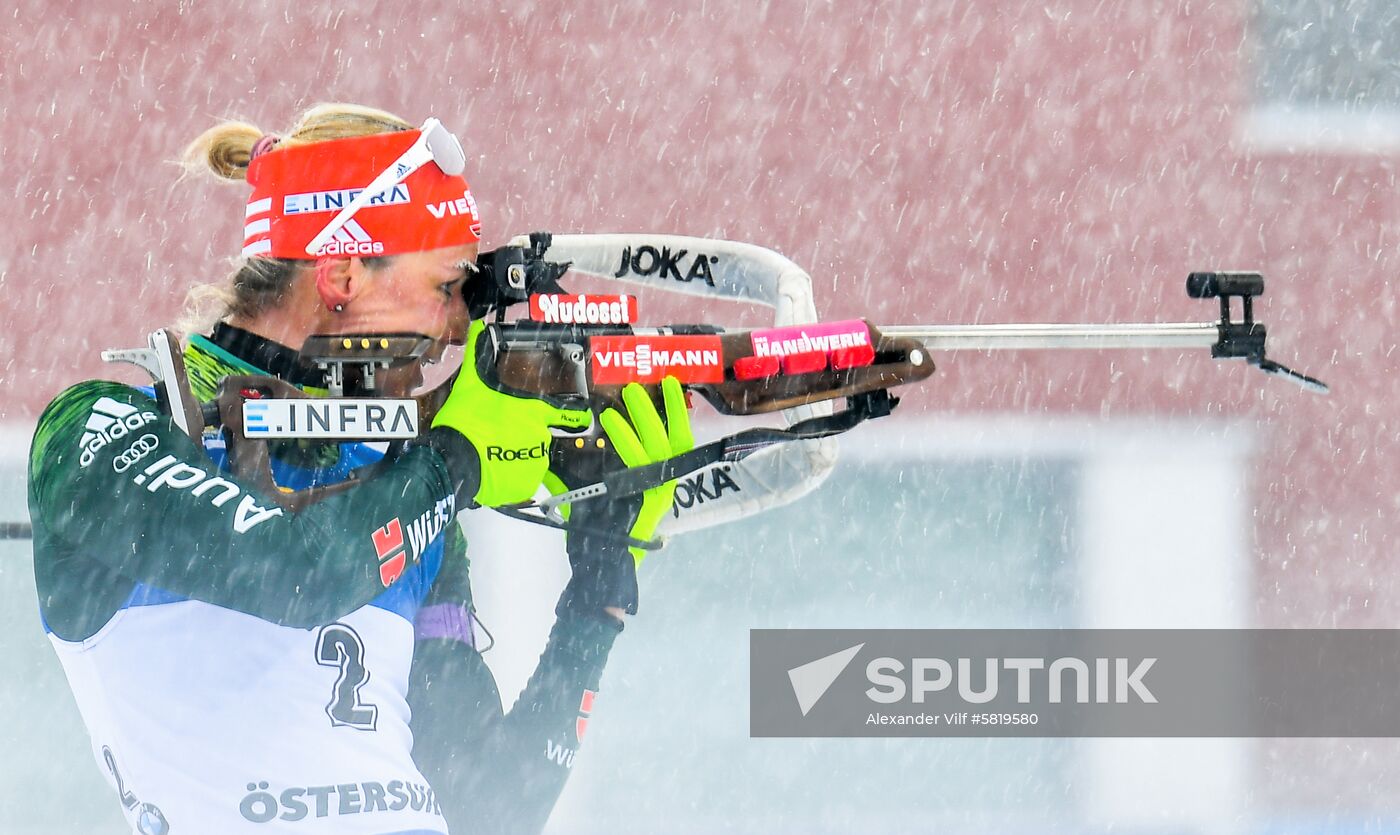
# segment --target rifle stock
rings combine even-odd
[[[749,331],[721,331],[703,326],[678,325],[644,331],[674,334],[714,334],[720,342],[724,379],[720,382],[687,383],[684,388],[699,393],[719,412],[730,415],[754,415],[881,390],[926,379],[936,370],[926,348],[916,339],[886,335],[868,324],[873,355],[868,363],[842,367],[821,357],[819,369],[789,372],[778,366],[774,373],[748,377],[738,370],[746,360],[756,356]],[[573,400],[575,406],[584,397],[595,410],[619,403],[622,384],[594,384],[597,358],[590,343],[594,337],[631,334],[632,328],[573,326],[545,327],[524,323],[493,326],[492,338],[482,341],[484,356],[478,358],[478,367],[489,383],[538,396]],[[809,356],[826,352],[812,351]]]

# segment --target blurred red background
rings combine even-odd
[[[242,117],[275,133],[315,101],[353,101],[387,108],[414,122],[435,114],[463,138],[490,247],[526,230],[668,232],[746,240],[774,248],[810,270],[824,317],[866,316],[880,323],[1204,321],[1214,309],[1183,294],[1189,270],[1259,268],[1270,280],[1259,314],[1272,330],[1271,353],[1330,382],[1335,394],[1326,399],[1198,352],[1005,353],[943,357],[936,382],[906,396],[907,411],[1247,419],[1259,427],[1252,501],[1257,626],[1390,626],[1397,611],[1393,565],[1400,494],[1395,448],[1397,392],[1396,302],[1387,280],[1399,204],[1391,155],[1256,152],[1238,138],[1250,101],[1246,3],[859,4],[706,2],[682,11],[640,1],[497,6],[369,3],[333,10],[314,4],[55,4],[23,0],[0,29],[1,167],[0,335],[1,421],[24,425],[67,383],[93,375],[135,376],[101,367],[99,349],[140,344],[147,331],[176,320],[186,288],[225,276],[239,248],[245,187],[185,178],[173,163],[185,143],[223,117]]]

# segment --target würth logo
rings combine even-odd
[[[408,523],[406,532],[400,518],[396,517],[383,527],[371,534],[373,544],[380,562],[379,570],[382,586],[388,587],[401,576],[408,564],[418,562],[455,517],[455,498],[451,494],[438,501],[430,508]]]
[[[380,562],[379,571],[382,585],[386,588],[401,576],[406,563],[406,552],[404,546],[404,537],[400,520],[396,517],[383,527],[371,534],[373,543]]]
[[[582,694],[579,711],[579,715],[576,721],[576,739],[581,742],[585,734],[589,719],[593,709],[596,692],[591,690],[585,689]]]

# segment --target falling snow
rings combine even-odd
[[[0,521],[24,520],[24,458],[34,419],[59,389],[80,378],[133,375],[101,365],[100,349],[140,345],[148,331],[178,320],[187,288],[226,277],[239,247],[246,187],[181,176],[182,146],[222,118],[238,117],[275,133],[315,101],[352,101],[389,109],[416,123],[432,114],[462,138],[489,248],[527,231],[673,233],[748,241],[779,251],[811,272],[822,318],[940,324],[1211,321],[1216,308],[1182,292],[1190,270],[1255,269],[1269,281],[1255,312],[1269,326],[1270,354],[1333,385],[1324,398],[1201,350],[1009,351],[935,355],[939,373],[903,398],[895,417],[859,428],[833,478],[813,495],[775,513],[683,538],[641,568],[642,604],[610,663],[590,735],[549,831],[1341,832],[1386,830],[1400,823],[1400,747],[1386,741],[764,740],[748,738],[747,630],[770,627],[1393,627],[1400,618],[1400,311],[1390,277],[1400,244],[1400,15],[1382,0],[1053,0],[1047,3],[787,2],[423,4],[20,2],[0,15],[0,273]],[[0,542],[0,618],[12,665],[0,701],[14,717],[0,737],[4,832],[115,831],[116,806],[90,759],[80,721],[36,620],[27,544]],[[485,546],[475,581],[499,643],[492,660],[509,702],[533,663],[564,564],[549,536],[470,518]],[[762,313],[644,295],[644,319],[755,325]]]

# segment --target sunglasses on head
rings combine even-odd
[[[454,177],[463,173],[466,163],[465,154],[460,141],[435,118],[428,118],[420,129],[420,135],[413,145],[378,175],[313,238],[306,248],[307,254],[314,255],[361,209],[429,162],[435,163],[444,174]]]

